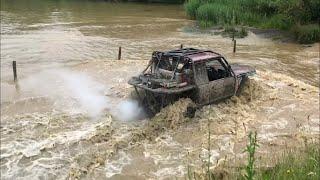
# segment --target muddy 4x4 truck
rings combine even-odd
[[[191,98],[198,107],[216,102],[239,94],[248,76],[255,74],[255,69],[247,65],[233,64],[229,64],[223,56],[215,52],[207,50],[202,50],[189,48],[188,48],[164,52],[153,51],[152,58],[145,69],[139,76],[131,78],[128,83],[134,87],[137,93],[137,96],[149,115],[155,115],[162,108],[172,103],[180,98]]]

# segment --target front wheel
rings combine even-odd
[[[240,96],[241,94],[244,90],[245,85],[247,84],[249,79],[248,76],[244,75],[246,76],[242,76],[241,78],[241,82],[238,89],[236,93],[236,96]]]
[[[161,107],[161,102],[158,97],[157,97],[152,93],[146,92],[144,97],[142,101],[142,105],[143,105],[145,112],[148,117],[152,117],[157,113],[160,111]]]

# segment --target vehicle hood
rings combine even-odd
[[[247,75],[252,75],[256,73],[256,70],[252,67],[247,65],[237,64],[232,64],[230,65],[236,76]]]

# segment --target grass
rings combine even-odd
[[[287,179],[296,180],[316,180],[320,179],[320,149],[319,144],[312,144],[302,150],[298,150],[287,152],[279,161],[274,167],[268,170],[260,170],[259,173],[258,179],[270,180],[272,179],[283,180]]]
[[[296,39],[300,43],[306,44],[314,42],[314,40],[319,40],[320,38],[320,29],[318,24],[310,24],[308,25],[298,25],[293,27],[292,30]]]
[[[248,136],[249,140],[249,144],[246,147],[245,152],[249,153],[248,154],[248,161],[246,167],[246,174],[244,176],[246,180],[253,180],[254,176],[256,172],[255,171],[255,165],[254,167],[255,160],[255,156],[256,148],[258,147],[257,140],[257,134],[255,131],[254,135],[251,131]]]
[[[240,24],[254,25],[258,24],[262,19],[263,21],[263,17],[258,14],[255,14],[251,12],[245,11],[243,12],[241,8],[237,6],[233,5],[230,6],[226,4],[214,3],[206,3],[201,5],[200,5],[196,11],[196,20],[197,18],[200,22],[202,21],[206,21],[204,22],[216,25],[231,25]]]
[[[201,3],[199,0],[189,0],[187,4],[186,2],[184,6],[187,13],[192,19],[195,19],[196,17],[196,12]]]
[[[295,35],[297,41],[301,43],[311,43],[320,41],[319,33],[320,29],[319,27],[320,11],[320,0],[187,0],[184,6],[187,14],[190,18],[198,20],[200,26],[206,28],[217,25],[230,26],[248,26],[262,28],[280,29],[281,30],[289,31]],[[294,28],[298,26],[298,30]]]
[[[251,180],[255,179],[272,180],[319,180],[320,178],[320,144],[307,144],[303,149],[286,150],[281,157],[277,157],[278,161],[274,165],[273,167],[267,169],[263,167],[256,167],[255,163],[256,157],[255,159],[256,148],[258,148],[257,139],[257,134],[250,132],[248,136],[249,143],[248,143],[244,152],[247,152],[248,161],[244,167],[233,169],[227,168],[226,171],[228,172],[221,176],[221,172],[215,171],[210,170],[210,123],[208,120],[208,161],[205,165],[207,169],[203,172],[198,173],[194,172],[190,166],[188,166],[186,179],[191,180],[201,179],[202,180],[227,179],[240,179]],[[241,169],[245,169],[245,173],[243,175]],[[272,157],[272,151],[271,154]]]

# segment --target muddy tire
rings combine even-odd
[[[249,79],[248,76],[242,76],[242,80],[236,93],[236,96],[240,96],[244,90],[244,87],[249,83]]]
[[[160,111],[161,107],[159,103],[154,97],[147,96],[143,99],[142,104],[145,112],[148,117],[152,117],[156,115],[156,113],[158,113]]]
[[[193,91],[181,94],[167,94],[153,93],[146,90],[143,92],[144,95],[142,99],[141,104],[144,109],[146,115],[150,118],[154,116],[161,111],[162,108],[164,108],[169,105],[173,104],[181,98],[189,98],[192,94]],[[190,104],[185,113],[184,112],[185,117],[194,117],[194,116],[196,109],[194,104],[192,105]]]
[[[191,105],[189,105],[186,110],[184,114],[184,117],[191,118],[193,118],[195,116],[196,108],[195,106]]]

